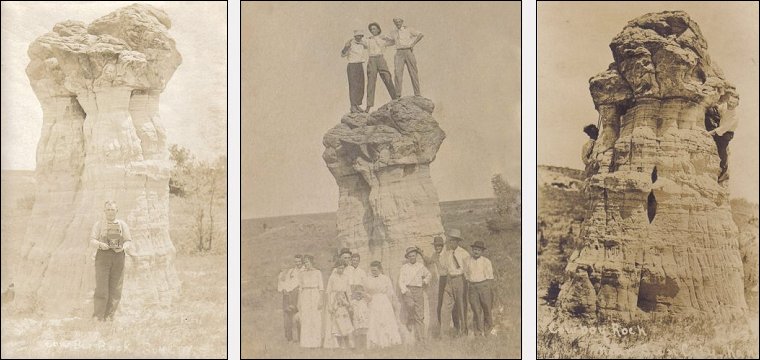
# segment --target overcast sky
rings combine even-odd
[[[434,116],[447,135],[431,168],[432,177],[442,201],[448,200],[492,197],[490,177],[501,172],[512,185],[520,186],[520,3],[443,2],[439,3],[398,2],[266,3],[243,3],[242,20],[242,218],[335,211],[338,203],[338,188],[322,158],[324,133],[337,124],[349,108],[345,58],[340,58],[340,50],[355,29],[366,29],[368,23],[377,21],[385,33],[391,32],[394,17],[404,17],[407,25],[424,33],[425,37],[415,48],[422,93],[436,104]],[[375,109],[390,100],[389,95],[378,78]],[[390,49],[384,53],[392,72],[394,50]],[[410,95],[412,89],[406,73],[403,95]]]
[[[572,2],[538,2],[538,164],[565,166],[581,169],[580,149],[587,137],[581,130],[585,124],[596,123],[598,116],[588,89],[588,78],[604,70],[613,61],[609,45],[612,38],[622,30],[628,21],[646,13],[668,10],[684,10],[697,22],[708,44],[708,51],[713,62],[724,70],[726,79],[735,85],[741,98],[737,113],[740,124],[729,147],[731,176],[730,185],[732,197],[743,197],[757,202],[758,195],[758,2],[752,2]]]
[[[169,33],[176,41],[176,45],[183,59],[161,96],[160,112],[163,123],[167,130],[168,142],[179,144],[188,148],[199,157],[209,159],[226,153],[226,73],[227,49],[226,32],[227,26],[225,2],[184,2],[146,2],[166,11],[172,23]],[[2,1],[2,169],[35,169],[35,150],[41,133],[42,111],[24,70],[29,62],[27,51],[29,44],[52,29],[55,24],[67,20],[79,20],[88,24],[93,20],[135,2],[8,2]]]

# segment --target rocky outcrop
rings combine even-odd
[[[360,113],[346,114],[339,124],[326,133],[323,140],[325,148],[323,158],[339,186],[339,206],[337,212],[338,238],[344,246],[360,253],[364,259],[382,261],[387,272],[392,278],[404,260],[404,252],[407,247],[416,245],[431,254],[433,236],[443,235],[443,230],[437,193],[430,176],[430,165],[446,135],[432,116],[434,105],[429,99],[416,96],[394,100],[370,114]]]
[[[720,106],[728,116],[738,104],[738,94],[707,53],[707,44],[695,22],[683,11],[646,14],[633,20],[610,43],[614,61],[607,70],[590,79],[590,91],[600,116],[600,135],[593,153],[600,164],[600,171],[586,180],[585,193],[590,205],[581,233],[582,247],[571,256],[566,272],[570,279],[563,284],[559,299],[562,306],[573,313],[626,319],[649,316],[654,313],[692,313],[739,317],[747,308],[744,296],[742,263],[737,240],[737,227],[732,219],[727,182],[718,183],[720,170],[716,144],[705,128],[705,115],[707,107]]]
[[[125,277],[123,307],[128,310],[133,303],[167,303],[180,287],[173,264],[175,250],[169,237],[169,196],[168,183],[170,170],[165,131],[160,122],[159,96],[182,60],[168,31],[171,25],[166,13],[149,5],[134,4],[117,10],[86,25],[77,21],[66,21],[56,24],[52,31],[38,38],[29,46],[27,74],[43,109],[43,128],[37,149],[36,200],[22,248],[22,258],[13,276],[21,294],[29,296],[43,312],[66,314],[79,310],[91,311],[89,304],[94,286],[93,261],[88,250],[88,236],[94,223],[102,218],[105,200],[116,200],[119,206],[118,217],[129,223],[137,255],[128,262],[129,270]]]

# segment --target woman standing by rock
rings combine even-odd
[[[304,255],[303,260],[305,270],[299,274],[299,289],[298,306],[301,325],[300,344],[301,347],[314,348],[320,347],[322,342],[322,317],[321,310],[324,304],[323,297],[324,288],[322,274],[320,270],[313,267],[313,256],[309,255]]]

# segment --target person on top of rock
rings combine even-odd
[[[585,166],[585,176],[589,177],[593,175],[598,171],[599,165],[594,156],[594,149],[595,143],[598,137],[599,130],[596,125],[592,124],[588,124],[583,128],[583,132],[589,136],[589,140],[583,145],[582,152],[582,160]]]
[[[402,85],[403,81],[404,65],[408,68],[415,96],[421,96],[416,59],[413,50],[414,46],[425,36],[420,32],[404,25],[404,20],[398,17],[393,19],[396,28],[391,34],[397,49],[394,60],[395,86],[397,93],[397,97],[402,97]]]
[[[354,30],[354,37],[346,42],[341,52],[341,57],[346,57],[348,61],[347,68],[347,73],[349,86],[350,104],[350,113],[356,113],[365,112],[361,108],[362,100],[364,96],[364,88],[365,84],[363,63],[366,61],[367,53],[369,46],[367,42],[363,40],[364,34],[362,30]]]
[[[381,35],[382,31],[378,23],[374,22],[368,25],[368,29],[372,35],[368,38],[369,52],[369,56],[367,66],[367,107],[364,112],[369,112],[369,109],[374,105],[375,91],[377,76],[379,75],[384,83],[392,100],[399,97],[394,86],[390,72],[383,54],[383,50],[387,47],[395,43],[392,37],[385,35]]]
[[[132,240],[129,228],[125,222],[116,218],[118,207],[115,201],[110,200],[105,202],[105,220],[96,222],[93,227],[89,239],[90,245],[97,248],[95,260],[96,288],[94,294],[94,310],[93,317],[100,321],[108,320],[112,321],[119,304],[121,298],[124,273],[125,253],[133,257]]]
[[[705,118],[705,125],[706,129],[716,142],[717,150],[720,160],[720,165],[721,171],[718,177],[718,182],[721,183],[729,179],[728,168],[728,149],[729,142],[734,138],[734,131],[739,123],[734,113],[734,109],[738,105],[738,101],[732,97],[729,101],[723,102],[719,105],[710,107],[707,110]]]

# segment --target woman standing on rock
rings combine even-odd
[[[322,275],[321,271],[313,267],[313,256],[309,255],[304,255],[303,262],[305,270],[299,274],[299,289],[298,306],[301,325],[300,344],[301,347],[314,348],[320,347],[322,343],[322,317],[321,310],[323,306],[323,296],[324,288]]]
[[[384,83],[392,100],[399,97],[394,86],[392,77],[383,54],[383,50],[387,47],[393,45],[395,42],[392,37],[385,35],[381,35],[382,31],[378,23],[374,22],[368,25],[368,29],[372,35],[367,42],[368,44],[369,56],[367,64],[367,107],[365,112],[369,112],[370,108],[374,106],[375,91],[377,76],[379,75]]]

